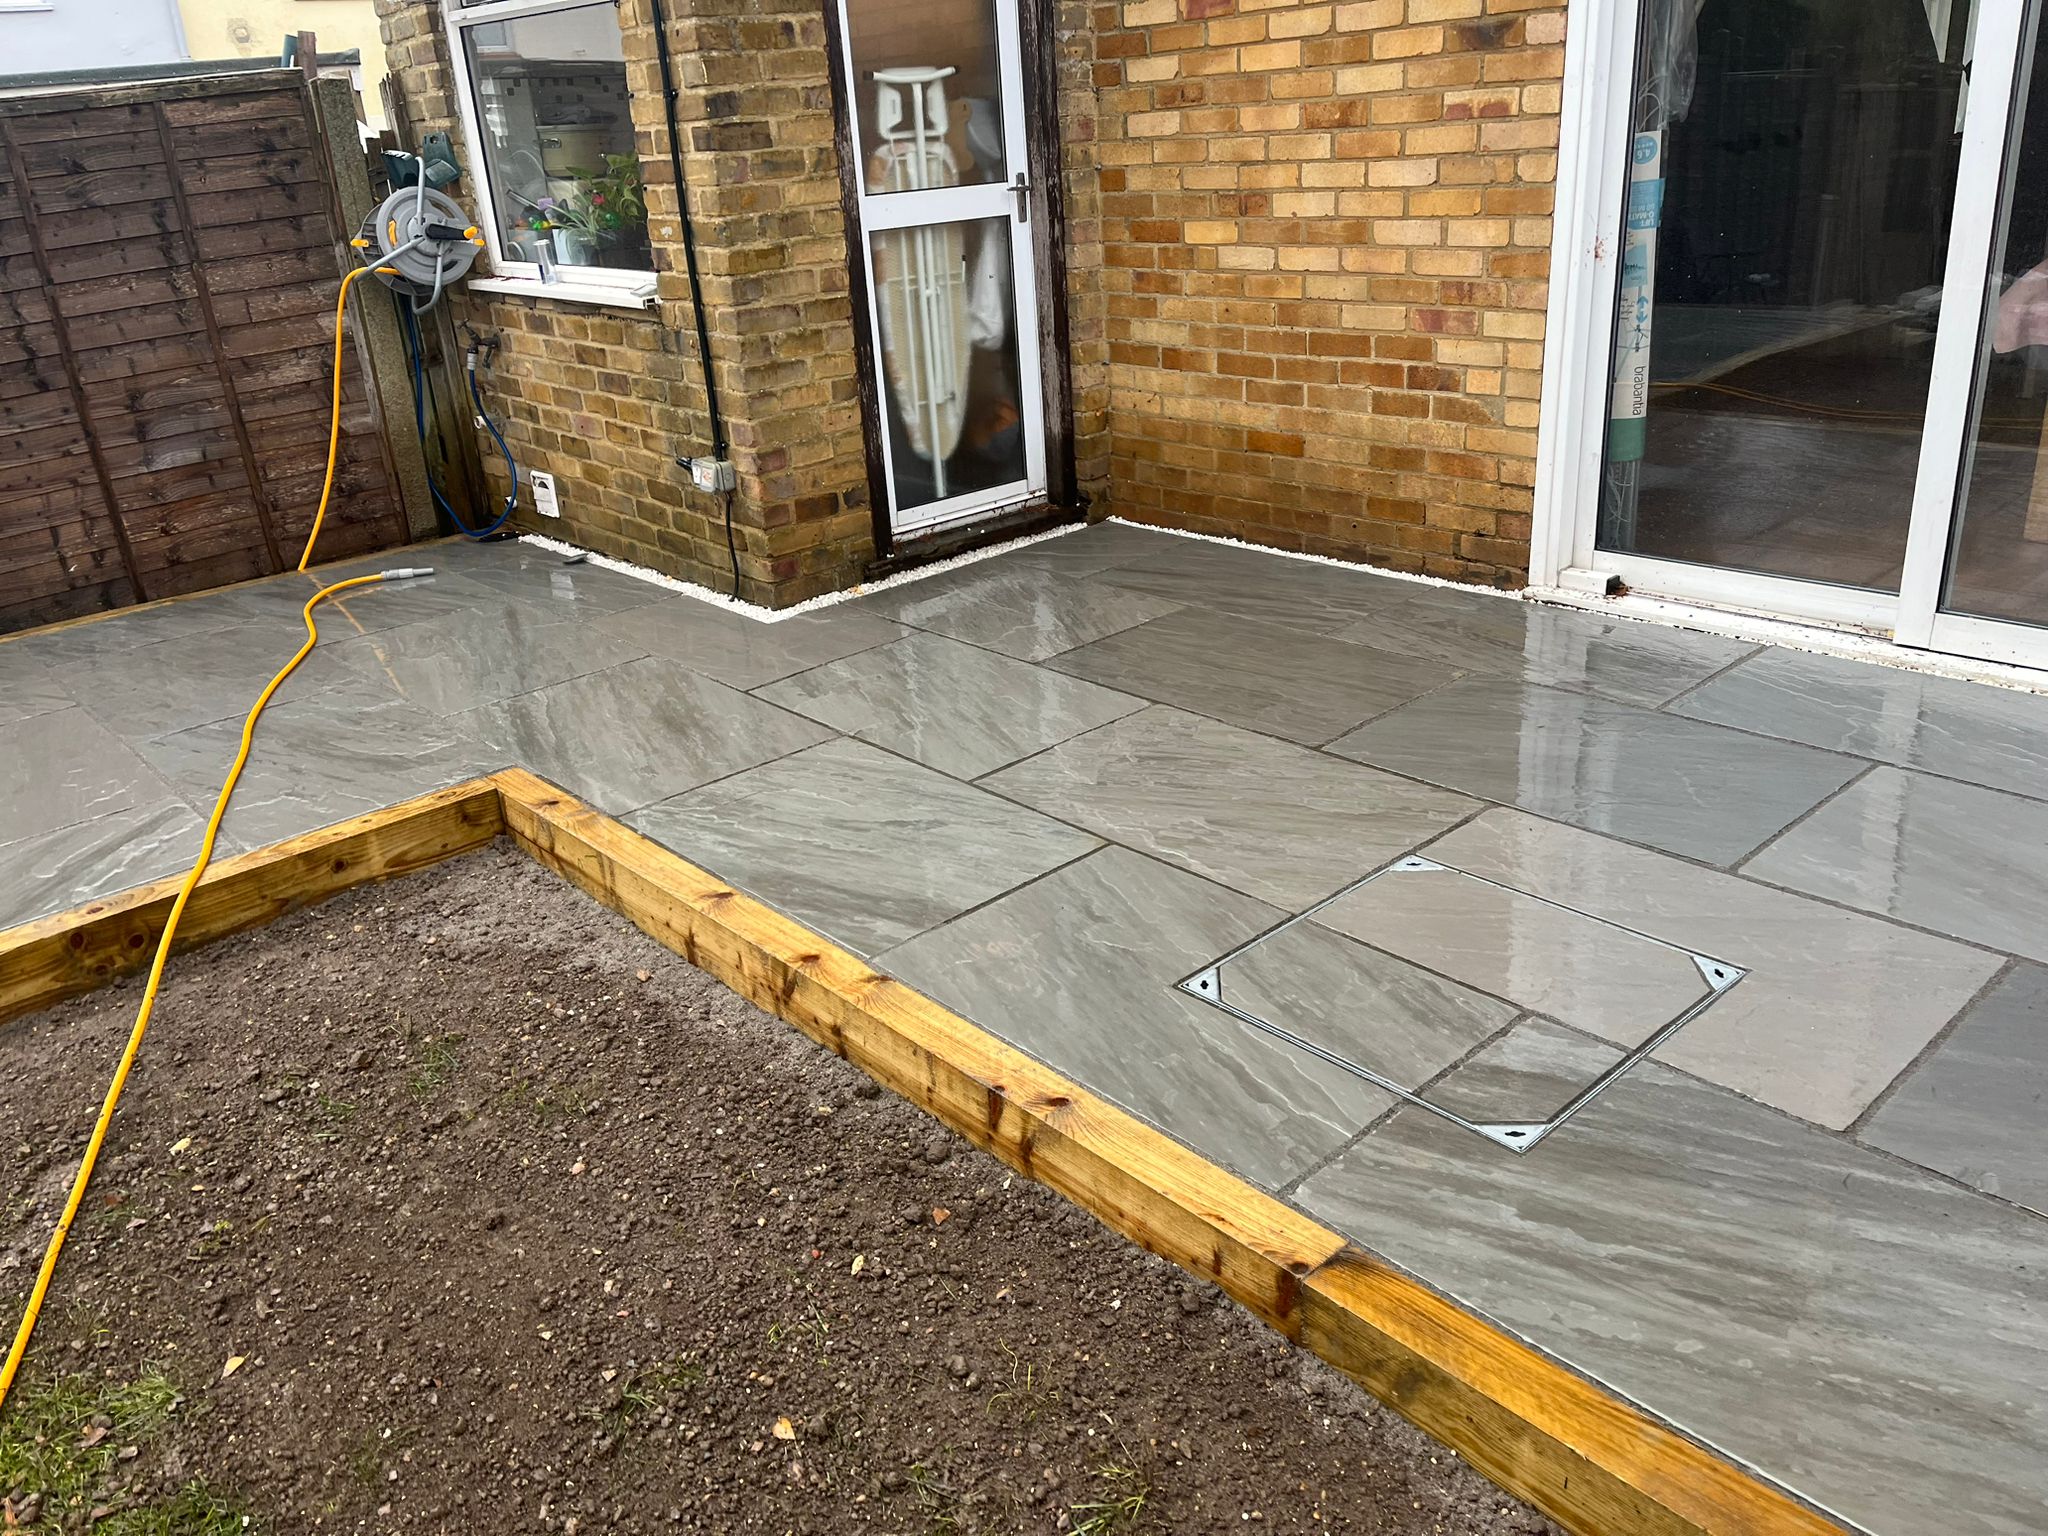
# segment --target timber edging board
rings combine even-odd
[[[498,789],[487,779],[476,779],[257,850],[216,860],[202,877],[180,923],[174,954],[261,925],[360,885],[419,870],[487,844],[503,830]],[[184,872],[0,933],[0,1024],[148,967]]]
[[[1840,1527],[1121,1110],[775,911],[522,769],[510,769],[217,864],[200,884],[181,928],[180,950],[259,925],[358,885],[417,870],[509,834],[527,854],[632,921],[651,937],[1134,1241],[1208,1281],[1454,1449],[1494,1481],[1585,1536],[1839,1536]],[[145,965],[178,881],[169,880],[0,934],[0,1022],[74,995]]]

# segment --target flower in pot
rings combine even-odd
[[[633,154],[607,154],[605,171],[588,177],[584,191],[591,217],[591,228],[603,245],[616,251],[647,251],[647,210],[638,157]]]
[[[525,222],[529,228],[551,239],[556,263],[570,266],[594,264],[596,255],[595,230],[586,194],[580,193],[567,198],[543,197],[534,201]]]

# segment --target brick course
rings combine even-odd
[[[1477,582],[1519,585],[1527,559],[1564,31],[1559,0],[1133,0],[1089,6],[1093,93],[1069,92],[1063,104],[1069,146],[1095,167],[1099,244],[1073,258],[1102,296],[1108,510],[1138,519]]]
[[[740,486],[733,500],[745,598],[779,607],[851,584],[873,553],[822,11],[804,0],[670,0],[671,43],[714,365]],[[674,455],[710,451],[649,5],[643,0],[619,4],[635,140],[645,182],[658,282],[658,307],[640,311],[467,292],[452,298],[458,316],[503,339],[492,382],[500,422],[519,462],[557,474],[564,512],[560,523],[536,521],[524,507],[517,522],[722,590],[731,581],[720,499],[692,491]],[[377,0],[390,67],[404,96],[413,134],[447,130],[462,144],[445,33],[437,0]]]
[[[1095,511],[1473,581],[1516,585],[1526,570],[1564,30],[1561,0],[1056,0],[1074,427],[1079,484]],[[816,0],[670,0],[681,117],[720,390],[741,480],[735,508],[747,597],[778,606],[851,584],[873,554],[822,9]],[[708,448],[647,0],[621,0],[629,80],[659,277],[659,308],[638,313],[530,299],[462,295],[463,315],[504,337],[496,388],[515,454],[563,480],[565,537],[717,587],[728,579],[719,503],[687,490],[672,454]],[[415,133],[459,128],[436,0],[377,0]]]

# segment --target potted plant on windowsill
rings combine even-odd
[[[585,180],[582,195],[590,217],[590,226],[610,266],[642,266],[651,264],[647,233],[647,211],[638,157],[633,154],[606,154],[606,170]]]
[[[534,201],[525,221],[526,227],[551,242],[554,262],[566,266],[586,266],[596,264],[597,240],[590,210],[579,196],[561,199],[545,196]]]

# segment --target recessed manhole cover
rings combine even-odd
[[[1741,981],[1745,969],[1565,905],[1417,855],[1393,863],[1178,982],[1189,995],[1517,1154],[1529,1151]],[[1479,1116],[1440,1103],[1431,1092],[1443,1073],[1483,1042],[1529,1016],[1557,1019],[1614,1044],[1619,1056],[1561,1104],[1502,1102]]]

